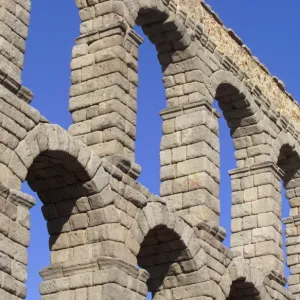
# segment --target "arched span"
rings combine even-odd
[[[300,149],[298,141],[292,136],[290,132],[282,131],[281,131],[273,142],[272,147],[271,158],[274,163],[277,163],[280,157],[280,153],[283,147],[288,147],[300,157]]]
[[[186,299],[198,296],[210,296],[216,300],[225,299],[223,292],[210,276],[207,265],[207,256],[206,251],[202,248],[201,239],[197,237],[195,230],[174,212],[167,209],[166,205],[158,201],[153,202],[148,202],[146,206],[138,210],[130,230],[138,246],[137,259],[138,265],[149,272],[150,277],[147,283],[149,292],[151,291],[154,299],[180,299]],[[198,288],[194,290],[189,288],[193,284],[197,284]],[[208,286],[215,287],[209,291]]]
[[[213,73],[208,82],[207,86],[212,97],[212,99],[216,99],[218,101],[219,105],[222,110],[230,128],[234,128],[252,125],[259,123],[261,119],[261,114],[259,113],[259,109],[250,93],[244,83],[241,81],[229,71],[220,70],[214,73]]]
[[[231,263],[228,268],[226,273],[221,282],[224,280],[227,282],[226,285],[227,289],[226,294],[227,300],[243,299],[247,299],[251,300],[254,299],[261,300],[265,299],[267,291],[264,285],[265,277],[261,274],[259,270],[252,266],[241,257],[236,257]]]
[[[101,180],[97,173],[101,174],[101,168],[102,160],[91,151],[88,147],[78,140],[70,135],[62,128],[57,125],[45,124],[38,124],[34,129],[30,131],[24,139],[19,144],[15,150],[15,164],[12,170],[22,181],[27,180],[32,189],[41,195],[59,189],[66,189],[76,184],[81,186],[81,193],[97,193],[99,188],[97,180]]]

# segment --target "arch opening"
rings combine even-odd
[[[244,299],[245,300],[261,300],[261,298],[259,294],[259,292],[256,288],[253,283],[249,282],[248,281],[247,283],[245,279],[238,279],[233,282],[231,288],[230,293],[227,299],[228,300]]]
[[[218,149],[212,149],[212,151],[216,151],[214,156],[219,157],[219,163],[217,159],[214,161],[218,163],[217,165],[220,169],[220,181],[219,185],[220,193],[220,225],[224,228],[230,228],[231,216],[231,209],[232,205],[231,196],[231,184],[230,177],[227,171],[234,169],[236,166],[236,160],[234,154],[235,151],[232,136],[231,138],[230,131],[227,121],[223,115],[219,113],[220,116],[218,122],[218,130],[215,131],[219,139],[220,146],[218,153]],[[218,100],[214,100],[213,104],[213,108],[222,113],[222,105]],[[230,232],[227,232],[226,238],[224,240],[225,245],[230,248]]]
[[[237,170],[246,166],[250,166],[256,163],[258,153],[251,154],[251,147],[257,146],[253,141],[263,130],[258,124],[260,120],[256,105],[252,101],[251,97],[241,82],[231,73],[224,71],[217,71],[211,78],[211,83],[210,92],[214,99],[212,107],[221,112],[216,133],[220,143],[220,147],[218,152],[220,172],[220,204],[221,208],[220,219],[222,225],[226,228],[231,228],[231,236],[229,233],[225,240],[225,244],[234,248],[240,252],[238,241],[234,239],[242,234],[243,230],[252,229],[247,225],[242,225],[248,221],[242,218],[246,216],[236,214],[237,208],[242,205],[246,205],[242,195],[243,191],[253,187],[251,180],[246,184],[241,184],[240,179],[236,180],[232,177],[228,176],[228,171],[231,176],[231,170]],[[249,136],[246,127],[253,125],[257,127],[253,132],[253,136]],[[247,242],[251,244],[251,239]]]
[[[139,50],[139,77],[137,103],[137,127],[136,154],[136,161],[141,165],[142,169],[141,175],[139,176],[138,181],[142,183],[154,193],[159,195],[159,190],[160,180],[159,176],[160,164],[160,157],[159,153],[162,134],[162,121],[159,112],[166,107],[165,92],[162,80],[163,76],[159,62],[157,59],[157,52],[154,46],[149,40],[147,36],[143,33],[141,27],[137,27],[136,31],[143,37],[144,41]]]
[[[139,266],[147,271],[150,275],[147,283],[148,291],[152,293],[153,299],[178,299],[175,297],[181,297],[184,299],[192,297],[194,291],[188,289],[188,285],[211,280],[206,264],[206,255],[201,246],[201,242],[196,236],[193,229],[175,214],[166,210],[159,204],[150,203],[143,209],[145,218],[138,220],[139,227],[143,229],[144,234],[142,239],[140,239],[140,249],[137,255],[137,262]],[[202,291],[197,291],[196,295],[202,295]],[[145,225],[147,221],[149,225]]]
[[[179,272],[180,267],[176,262],[183,260],[188,260],[189,258],[186,247],[178,235],[178,234],[164,226],[157,226],[148,233],[143,242],[138,256],[138,262],[139,266],[148,271],[150,275],[149,279],[147,283],[149,292],[152,294],[153,299],[155,299],[155,295],[168,287],[163,283],[175,275],[181,274]]]
[[[285,275],[292,292],[294,292],[295,278],[297,275],[294,270],[297,263],[297,254],[293,250],[293,245],[297,245],[295,238],[297,234],[295,231],[295,223],[294,219],[299,215],[299,204],[297,200],[299,194],[298,189],[300,177],[300,160],[299,155],[290,144],[283,144],[280,149],[277,162],[278,167],[282,170],[281,190],[282,200],[281,198],[282,216],[282,227],[283,231],[282,238],[283,258]]]

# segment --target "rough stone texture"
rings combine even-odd
[[[18,191],[25,179],[43,202],[42,211],[48,227],[51,256],[51,265],[40,272],[44,280],[40,287],[41,300],[80,300],[145,299],[147,292],[151,291],[155,300],[300,299],[300,160],[298,109],[284,90],[281,82],[271,76],[247,49],[233,32],[224,28],[217,16],[202,1],[136,0],[76,0],[82,22],[78,39],[72,53],[71,71],[70,108],[74,123],[67,132],[57,125],[52,125],[31,106],[32,93],[21,85],[20,75],[22,70],[30,7],[30,0],[2,0],[0,4],[1,15],[0,38],[0,248],[0,299],[18,300],[26,297],[26,272],[30,222],[29,210],[34,204],[34,199]],[[167,104],[161,115],[163,122],[161,146],[161,196],[155,196],[136,181],[141,170],[134,158],[136,132],[136,94],[138,82],[138,49],[142,39],[132,30],[137,23],[156,46],[164,75]],[[230,172],[232,181],[231,250],[222,245],[226,232],[219,226],[220,206],[219,202],[220,160],[218,120],[220,114],[211,106],[215,98],[230,128],[235,149],[236,169]],[[281,179],[291,208],[286,223],[287,264],[290,268],[289,287],[285,288],[281,214]],[[263,73],[265,80],[255,80]],[[243,67],[245,60],[251,68]]]

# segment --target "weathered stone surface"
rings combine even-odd
[[[44,281],[39,289],[43,300],[145,299],[149,288],[158,300],[184,299],[193,300],[274,299],[287,300],[300,295],[300,261],[299,216],[300,212],[299,147],[299,108],[285,91],[283,83],[269,74],[263,65],[251,56],[249,51],[233,31],[224,27],[216,14],[203,1],[127,1],[76,0],[81,20],[80,35],[73,49],[71,67],[70,110],[74,123],[67,132],[57,125],[52,125],[29,105],[33,94],[20,84],[30,13],[31,0],[3,0],[0,4],[1,13],[0,40],[0,184],[0,299],[18,300],[26,297],[27,248],[29,244],[30,208],[35,204],[32,198],[18,191],[25,179],[43,202],[42,212],[46,220],[50,238],[51,266],[41,271]],[[138,49],[142,40],[133,29],[135,22],[143,27],[144,32],[157,48],[159,61],[162,66],[168,107],[160,112],[163,122],[160,158],[161,198],[152,194],[136,180],[142,169],[135,162],[135,148],[138,75]],[[220,208],[219,192],[220,176],[220,150],[218,120],[220,115],[212,106],[213,99],[217,100],[231,131],[238,168],[230,172],[232,193],[231,226],[231,250],[221,244],[226,232],[219,226]],[[286,223],[287,264],[290,268],[289,289],[284,288],[281,211],[281,179],[283,181],[291,208]]]

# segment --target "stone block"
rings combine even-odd
[[[175,118],[175,130],[178,131],[186,129],[195,127],[206,123],[208,118],[209,118],[209,113],[205,110],[201,110],[199,111],[193,112],[184,114]]]
[[[231,210],[231,214],[232,218],[236,218],[250,216],[252,214],[252,210],[251,203],[244,203],[242,204],[237,204],[232,206]]]
[[[252,235],[251,230],[247,230],[236,233],[233,233],[231,236],[230,243],[231,247],[235,247],[247,245],[252,243]]]
[[[205,189],[216,197],[218,198],[219,196],[219,187],[218,185],[207,173],[203,172],[204,173],[199,173],[193,174],[188,176],[189,186],[189,190],[191,191],[199,189]]]
[[[276,185],[275,184],[276,179],[273,173],[269,172],[265,173],[257,174],[254,175],[254,186],[258,186],[270,184],[272,185]]]
[[[254,185],[254,180],[253,176],[246,176],[248,177],[244,177],[240,179],[241,181],[241,186],[242,190],[245,190],[253,187]]]
[[[250,136],[244,136],[246,137],[242,137],[234,139],[234,145],[236,150],[248,148],[248,147],[252,146],[252,141]]]
[[[160,178],[162,181],[167,180],[173,179],[176,178],[177,172],[176,165],[174,164],[172,165],[162,166],[160,170]]]
[[[272,241],[267,241],[265,242],[259,242],[255,244],[255,246],[256,256],[273,255],[278,258],[280,259],[282,256],[283,255],[282,250],[277,244]]]
[[[208,145],[212,145],[213,141],[213,133],[205,126],[199,126],[187,129],[186,129],[182,131],[182,145],[188,145],[196,143],[205,141]]]
[[[252,213],[255,214],[259,214],[268,212],[272,212],[279,217],[280,215],[281,217],[281,208],[279,204],[274,200],[271,198],[264,198],[254,201],[251,202],[252,208]]]
[[[257,228],[253,229],[252,233],[252,237],[253,243],[268,241],[273,241],[280,246],[282,245],[282,238],[280,233],[273,227],[264,227],[262,228]]]
[[[161,183],[160,188],[160,194],[162,197],[165,196],[172,195],[173,193],[173,181],[171,180],[167,181],[165,181]]]
[[[170,151],[172,151],[172,163],[176,163],[178,162],[185,161],[186,159],[186,147],[184,146],[182,147],[174,148]]]
[[[181,132],[176,132],[171,134],[165,135],[163,136],[161,142],[161,147],[160,145],[161,150],[169,149],[181,146]]]
[[[244,248],[244,252],[243,254],[244,258],[252,258],[256,256],[255,249],[255,245],[253,244],[249,244],[251,245],[245,245]]]
[[[171,164],[172,162],[172,150],[170,149],[162,151],[160,153],[160,162],[162,166]]]
[[[175,132],[175,120],[173,119],[168,119],[170,120],[165,120],[163,121],[162,130],[164,135],[171,134]]]
[[[258,199],[258,188],[256,187],[251,187],[253,188],[245,189],[244,192],[244,202],[249,202],[254,201]]]
[[[84,229],[88,227],[88,219],[86,214],[82,213],[83,214],[77,214],[70,217],[70,223],[71,227],[73,230]]]
[[[233,233],[242,231],[242,220],[244,219],[240,218],[234,218],[236,219],[232,219],[231,222],[231,232]]]
[[[211,176],[215,175],[216,172],[218,172],[217,168],[212,163],[212,162],[205,157],[201,157],[193,159],[184,161],[177,164],[177,175],[178,177],[185,176],[191,174],[205,172]]]
[[[169,208],[169,209],[178,210],[182,209],[183,205],[183,195],[181,194],[177,194],[175,195],[171,195],[164,197],[163,198],[164,202],[166,202],[166,203]]]
[[[90,226],[94,226],[106,223],[117,223],[119,220],[119,212],[114,205],[110,205],[108,206],[103,208],[90,211],[86,214],[88,214],[89,224]]]
[[[269,212],[265,213],[262,213],[257,216],[258,220],[258,227],[265,227],[272,226],[279,232],[281,232],[281,221],[279,217],[273,212]]]
[[[243,225],[242,223],[243,230],[245,230],[252,229],[257,227],[257,216],[255,215],[253,216],[245,216],[243,219]],[[254,240],[253,241],[254,243]]]

